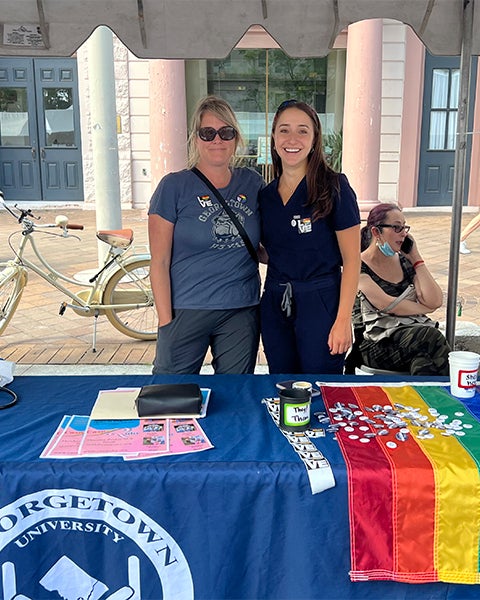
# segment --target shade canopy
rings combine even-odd
[[[251,26],[262,26],[287,54],[294,57],[325,56],[330,51],[338,34],[351,23],[374,18],[394,19],[410,25],[432,54],[445,55],[460,55],[462,46],[462,24],[464,0],[0,0],[0,55],[31,56],[71,56],[99,25],[107,25],[137,57],[144,58],[221,58],[226,57]],[[472,54],[480,54],[480,36],[476,36],[472,45]],[[480,13],[474,16],[473,30],[478,32],[480,24]]]

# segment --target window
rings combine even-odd
[[[315,107],[319,115],[325,135],[333,132],[335,121],[342,123],[343,115],[335,115],[335,73],[329,71],[328,57],[319,58],[297,59],[291,58],[280,49],[234,49],[226,60],[207,60],[208,93],[217,95],[228,101],[236,112],[247,145],[243,150],[249,164],[256,168],[266,177],[265,170],[270,162],[269,142],[272,119],[279,104],[289,98],[295,98],[306,102]]]
[[[0,89],[0,146],[29,146],[30,142],[27,92],[26,88],[5,87]]]
[[[72,88],[45,88],[42,89],[43,95],[43,107],[46,137],[45,146],[73,146],[75,140],[74,133],[74,120]]]
[[[433,70],[432,91],[432,97],[430,111],[430,124],[428,150],[455,150],[459,91],[459,69],[452,69],[442,68]]]

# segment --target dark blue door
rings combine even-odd
[[[38,152],[38,134],[33,65],[32,59],[17,58],[13,59],[0,59],[0,186],[7,200],[42,200]]]
[[[453,195],[457,119],[460,85],[460,57],[436,57],[426,53],[424,92],[418,194],[418,206],[451,206]],[[474,91],[476,84],[476,57],[472,61],[469,126],[471,132],[473,121]],[[466,180],[467,184],[470,165],[471,136],[468,137],[466,168]],[[469,190],[465,189],[465,199]]]
[[[83,200],[83,188],[76,59],[57,58],[41,59],[18,58],[0,58],[0,187],[8,200],[77,202]]]

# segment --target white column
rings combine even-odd
[[[153,191],[162,177],[169,172],[181,170],[186,167],[187,155],[187,126],[185,80],[185,66],[183,60],[152,60],[149,65],[150,73],[150,132],[151,178]]]
[[[116,124],[116,101],[113,50],[113,34],[107,27],[101,26],[95,30],[87,43],[88,47],[89,72],[91,107],[91,131],[93,164],[94,166],[96,219],[97,229],[118,229],[122,227],[118,148]],[[99,261],[102,262],[106,247],[103,243],[99,241]]]
[[[342,161],[343,169],[357,194],[360,210],[365,213],[378,203],[378,188],[380,153],[382,75],[382,33],[383,23],[381,19],[373,19],[350,25],[348,31],[344,120],[343,151]]]

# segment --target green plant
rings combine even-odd
[[[342,169],[342,158],[343,136],[343,131],[341,128],[339,131],[326,134],[323,137],[325,157],[327,162],[331,168],[340,173]]]

